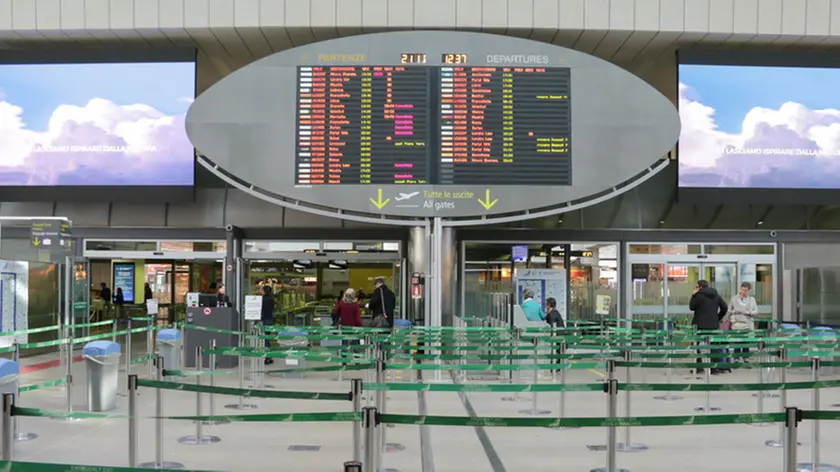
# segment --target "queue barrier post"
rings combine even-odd
[[[132,321],[130,316],[127,321],[126,347],[125,364],[125,369],[126,375],[130,375],[132,355]]]
[[[363,468],[364,472],[378,472],[380,459],[378,452],[377,430],[379,426],[377,410],[375,407],[365,407],[363,410],[362,426],[364,429],[364,455]]]
[[[64,324],[63,328],[64,338],[66,341],[64,352],[64,357],[66,361],[66,370],[65,374],[66,378],[65,386],[66,398],[66,411],[72,413],[73,411],[73,347],[73,334],[72,327]],[[55,418],[61,421],[72,422],[76,421],[78,419],[71,416],[73,415],[69,415],[65,418]]]
[[[112,323],[112,342],[117,342],[118,322],[118,314],[114,319]]]
[[[632,443],[630,438],[631,434],[631,430],[629,426],[625,426],[624,431],[624,442],[617,445],[617,450],[620,452],[641,452],[650,448],[647,445],[639,443]],[[627,350],[623,354],[623,360],[629,363],[625,368],[625,381],[628,385],[631,384],[631,368],[629,364],[632,360],[632,351]],[[631,415],[631,391],[627,390],[625,393],[625,416],[629,418]]]
[[[705,400],[703,406],[695,408],[695,411],[708,413],[722,410],[717,407],[711,406],[711,390],[707,390],[704,396]],[[703,339],[706,345],[706,356],[703,360],[708,364],[712,364],[711,353],[711,336],[707,336]],[[711,368],[707,366],[704,370],[704,382],[707,386],[711,384]]]
[[[784,472],[798,472],[797,465],[797,433],[798,425],[801,420],[801,413],[799,409],[795,407],[787,407],[785,411],[786,415],[784,426],[786,431],[784,445]]]
[[[10,393],[3,393],[3,403],[2,422],[0,422],[0,429],[2,429],[2,448],[0,455],[3,461],[13,461],[14,438],[13,440],[15,395]]]
[[[362,460],[362,423],[357,421],[352,423],[353,451],[353,461],[358,462]],[[362,399],[363,383],[362,379],[352,379],[350,395],[352,404],[353,412],[360,413],[362,412]]]
[[[178,443],[186,445],[204,445],[216,443],[221,440],[219,437],[211,435],[203,436],[203,428],[204,424],[201,420],[195,421],[196,427],[195,435],[178,438]],[[198,345],[195,352],[196,386],[202,386],[202,378],[201,371],[203,367],[203,349]],[[203,416],[203,393],[199,391],[196,394],[196,416]]]
[[[37,439],[38,435],[34,433],[20,433],[19,428],[19,419],[15,416],[14,427],[14,441],[19,442],[24,442]],[[13,361],[20,366],[20,346],[16,341],[13,345]],[[21,396],[19,380],[16,384],[16,398],[20,398]]]
[[[128,375],[128,384],[127,386],[128,394],[128,463],[130,468],[136,468],[138,464],[137,451],[138,453],[138,425],[137,402],[137,375]]]
[[[533,385],[537,385],[539,382],[539,372],[538,368],[539,362],[539,350],[540,344],[538,335],[532,338],[532,343],[534,348],[533,363],[534,366],[532,379]],[[531,400],[532,404],[530,409],[520,410],[520,413],[535,416],[551,414],[550,410],[538,409],[538,394],[536,390],[533,390]]]
[[[363,471],[362,467],[362,463],[357,461],[349,461],[344,463],[344,472],[361,472]]]
[[[565,390],[561,390],[559,394],[558,419],[562,420],[565,416]],[[560,342],[557,353],[561,355],[559,360],[562,365],[563,355],[567,350],[567,344],[564,342]],[[566,368],[560,368],[560,385],[566,385]],[[565,427],[559,426],[554,429],[556,430],[562,430],[571,429],[574,427]]]
[[[210,343],[210,348],[212,352],[209,356],[209,370],[211,373],[209,383],[210,387],[215,387],[215,372],[217,365],[217,361],[215,352],[216,346],[216,340],[212,339]],[[215,395],[214,393],[209,393],[209,412],[210,416],[216,416]],[[227,420],[211,420],[202,422],[204,425],[211,426],[231,423]]]
[[[811,457],[810,462],[796,464],[794,459],[794,464],[799,472],[836,472],[840,471],[836,466],[829,464],[821,463],[820,448],[820,420],[812,419],[812,434]],[[820,380],[821,360],[815,357],[811,359],[812,380],[817,384]],[[818,384],[813,388],[812,395],[812,408],[815,412],[820,410],[820,388]]]
[[[147,328],[146,345],[146,353],[149,357],[147,360],[147,364],[149,371],[149,378],[153,378],[154,374],[154,339],[155,325],[153,321],[154,319],[153,315],[150,315]]]
[[[184,469],[183,464],[175,462],[163,461],[163,394],[163,389],[157,388],[155,394],[155,461],[140,464],[138,468],[150,469],[165,470]],[[156,380],[161,383],[164,378],[164,364],[162,355],[155,355],[156,376]]]
[[[779,411],[785,412],[787,407],[787,390],[783,387],[787,379],[787,368],[783,366],[780,370],[780,381],[783,386],[780,390],[780,402]],[[779,438],[776,440],[769,440],[765,442],[765,446],[772,447],[781,448],[785,446],[786,430],[786,426],[783,422],[779,428]],[[787,351],[784,349],[780,349],[778,353],[779,362],[787,362]]]
[[[626,469],[617,469],[617,427],[612,423],[607,429],[606,454],[606,467],[592,469],[591,472],[628,472]],[[607,395],[607,417],[612,420],[617,419],[618,391],[618,380],[612,377],[615,362],[611,360],[607,364],[609,379],[604,385],[604,391]]]
[[[655,396],[654,399],[668,401],[675,401],[680,400],[684,397],[675,394],[672,392],[665,392],[663,395]],[[671,332],[668,331],[663,341],[665,346],[672,348],[665,352],[673,353],[673,348],[674,344]],[[673,383],[674,367],[669,366],[666,373],[667,377],[666,383],[670,385]],[[667,361],[668,364],[674,364],[674,355],[669,355]]]
[[[765,412],[764,399],[770,396],[766,391],[762,389],[756,393],[757,403],[757,413],[762,416]],[[769,361],[769,357],[770,357],[766,351],[766,346],[765,342],[761,341],[758,344],[758,350],[761,355],[758,357],[764,361]],[[758,385],[764,385],[766,378],[764,368],[757,368],[758,376]],[[758,422],[756,423],[752,423],[753,426],[760,427],[770,426],[773,423],[763,422]]]
[[[241,354],[247,342],[245,332],[240,332],[238,336],[238,345],[240,354],[237,359],[238,381],[238,387],[241,391],[245,389],[245,365],[246,357]],[[245,396],[239,395],[237,403],[226,405],[225,408],[239,410],[247,410],[256,409],[258,405],[247,403],[245,403]]]

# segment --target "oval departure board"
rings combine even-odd
[[[188,113],[187,127],[190,138],[204,156],[243,182],[275,194],[333,208],[375,214],[454,217],[508,213],[557,205],[604,192],[638,175],[671,150],[680,131],[676,107],[654,88],[618,66],[582,53],[534,41],[477,33],[430,31],[409,31],[356,36],[307,45],[266,57],[231,74],[200,95]]]

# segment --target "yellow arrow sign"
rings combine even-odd
[[[480,204],[486,209],[484,210],[490,210],[498,201],[498,199],[491,199],[491,192],[488,188],[485,193],[485,201],[480,198],[477,199]]]
[[[390,198],[385,198],[387,199],[383,200],[382,190],[383,189],[379,188],[377,194],[377,199],[370,198],[371,203],[379,209],[381,210],[383,208],[390,202]]]
[[[33,243],[35,246],[39,246],[41,243],[40,239],[37,236],[35,239],[34,237]]]

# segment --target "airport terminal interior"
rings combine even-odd
[[[840,272],[840,59],[840,3],[830,0],[0,0],[0,471],[16,472],[179,470],[203,471],[488,472],[552,471],[840,472]]]

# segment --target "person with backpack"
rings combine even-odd
[[[375,282],[375,288],[368,304],[368,306],[373,316],[371,327],[382,328],[392,328],[394,323],[393,319],[396,306],[396,299],[395,295],[387,286],[383,277],[376,277]]]

